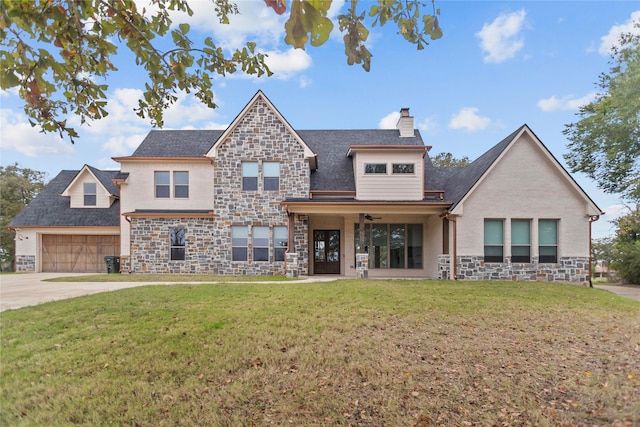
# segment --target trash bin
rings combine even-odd
[[[105,256],[104,258],[106,265],[107,269],[107,273],[111,274],[115,273],[119,273],[120,267],[120,258],[117,256]]]

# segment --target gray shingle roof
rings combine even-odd
[[[151,130],[132,155],[132,157],[201,157],[205,155],[221,135],[224,130]]]
[[[120,171],[103,171],[89,165],[85,165],[96,177],[109,193],[116,196],[119,196],[119,188],[111,181],[116,177],[121,174]]]
[[[115,200],[110,208],[70,208],[70,199],[60,195],[76,176],[80,172],[77,170],[63,170],[45,186],[43,190],[9,223],[9,227],[48,226],[120,226],[120,211],[119,200]],[[110,179],[118,175],[120,171],[105,171],[97,170],[102,178],[98,179]]]

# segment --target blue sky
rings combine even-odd
[[[397,35],[392,23],[372,29],[367,45],[374,56],[369,74],[359,66],[348,66],[337,24],[329,41],[321,47],[295,50],[284,44],[284,19],[265,7],[263,0],[237,0],[241,15],[233,17],[231,25],[221,26],[210,11],[210,2],[192,0],[193,18],[175,16],[174,23],[189,21],[193,32],[210,35],[223,47],[232,48],[252,39],[269,55],[268,62],[275,75],[269,78],[254,78],[239,74],[215,79],[214,91],[219,108],[211,111],[189,96],[180,95],[178,104],[165,113],[165,129],[221,129],[232,121],[259,88],[264,92],[295,129],[365,129],[394,127],[401,107],[408,107],[426,144],[433,147],[430,153],[451,152],[457,157],[467,156],[473,160],[526,122],[563,165],[568,142],[562,133],[565,124],[575,121],[579,106],[593,99],[599,74],[608,70],[609,50],[621,31],[630,31],[632,20],[640,20],[640,7],[637,1],[437,1],[444,36],[420,52]],[[120,69],[109,78],[109,117],[88,126],[75,125],[81,136],[74,145],[53,134],[43,134],[29,126],[16,92],[0,91],[0,163],[4,166],[17,162],[23,167],[45,171],[51,179],[62,169],[78,169],[86,164],[105,169],[117,168],[111,157],[131,154],[152,127],[133,113],[145,76],[136,69],[131,55],[123,51],[114,62]],[[617,196],[604,194],[588,177],[574,173],[575,179],[606,214],[594,226],[594,238],[609,235],[615,230],[609,221],[624,210]],[[334,17],[347,4],[335,0],[330,13]],[[362,8],[371,2],[360,0]]]

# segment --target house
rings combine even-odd
[[[582,282],[589,280],[590,226],[602,212],[526,124],[521,126],[468,166],[460,168],[436,168],[407,108],[402,110],[396,130],[295,130],[260,90],[225,130],[152,130],[130,156],[113,158],[122,165],[120,171],[102,171],[86,165],[78,171],[62,171],[10,224],[16,235],[16,264],[18,271],[105,271],[103,256],[118,255],[122,273],[201,273],[245,275],[311,275],[330,274],[348,277],[396,277],[565,281]]]

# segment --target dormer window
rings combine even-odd
[[[395,174],[414,174],[415,172],[415,165],[412,163],[396,163],[392,164],[392,173]]]
[[[97,198],[96,183],[83,183],[84,199],[84,206],[96,206],[97,202]]]
[[[387,164],[385,163],[366,163],[365,166],[365,174],[386,174],[387,172]]]

